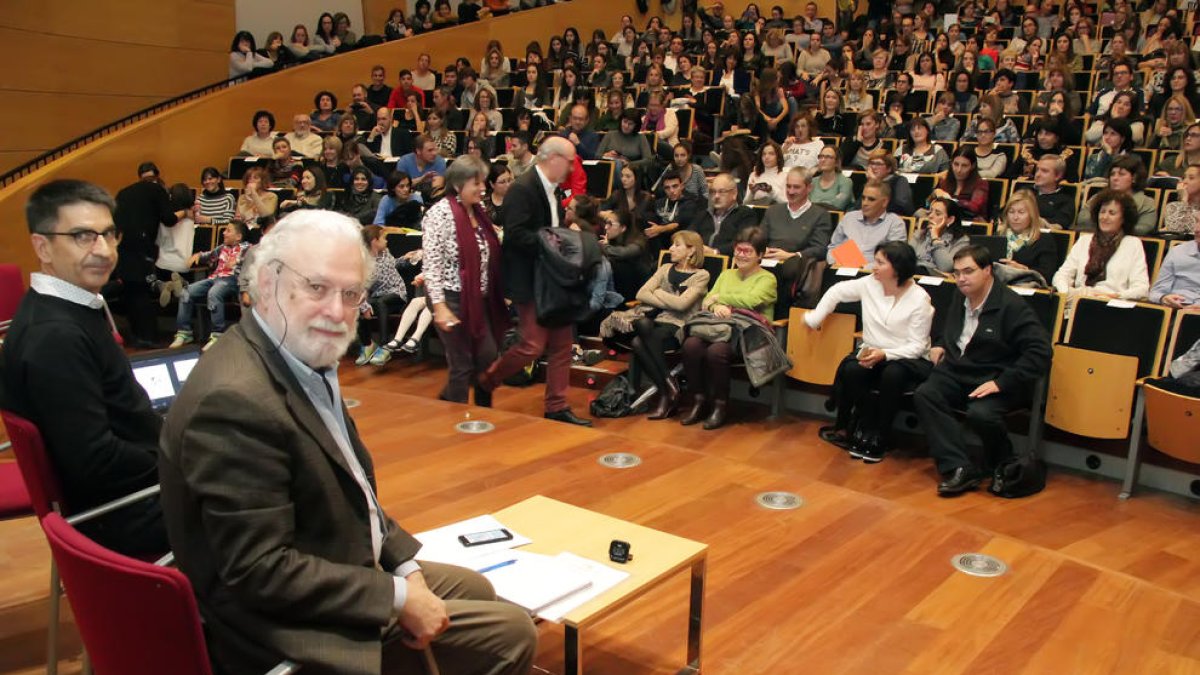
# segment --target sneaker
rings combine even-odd
[[[159,291],[159,298],[158,298],[160,306],[164,308],[169,305],[173,292],[168,282],[156,281],[151,285]]]
[[[373,366],[382,366],[388,363],[392,357],[392,351],[386,347],[381,347],[374,352],[369,361],[369,364]]]
[[[194,337],[191,331],[177,331],[172,342],[169,346],[170,349],[175,349],[191,343],[194,341]]]
[[[861,449],[861,459],[864,463],[871,464],[881,462],[885,456],[883,445],[877,442],[871,442]]]
[[[182,278],[180,274],[176,272],[172,272],[171,277],[171,286],[176,298],[181,300],[186,297],[189,284]]]
[[[202,349],[203,352],[206,352],[212,348],[220,338],[223,333],[216,332],[212,332],[208,340]]]
[[[416,354],[419,348],[419,344],[414,338],[409,338],[398,348],[402,351],[411,354]]]
[[[377,349],[375,343],[370,343],[362,349],[355,361],[355,366],[364,366],[370,361]]]

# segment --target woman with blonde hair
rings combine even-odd
[[[1005,117],[999,98],[995,94],[989,93],[982,97],[979,104],[979,112],[972,117],[960,141],[976,142],[979,122],[985,118],[993,121],[996,134],[993,142],[1004,143],[1020,143],[1020,134],[1012,120]]]
[[[660,267],[636,294],[640,304],[660,310],[652,318],[645,316],[636,320],[633,325],[636,335],[632,343],[633,357],[658,388],[659,398],[656,406],[649,414],[648,419],[665,419],[674,414],[680,395],[680,388],[672,376],[664,355],[667,351],[679,348],[684,339],[683,328],[692,315],[698,312],[708,289],[710,275],[704,268],[704,242],[698,233],[688,230],[679,230],[672,235],[668,262]]]
[[[1147,144],[1151,148],[1170,150],[1182,150],[1185,130],[1196,121],[1195,114],[1191,104],[1185,96],[1176,94],[1168,98],[1153,129],[1152,140]]]
[[[875,109],[875,102],[873,96],[867,89],[867,74],[862,71],[855,71],[850,74],[848,82],[848,88],[843,100],[844,111],[857,115]]]
[[[1029,190],[1022,189],[1015,192],[1009,199],[1003,211],[997,230],[997,235],[1006,237],[1006,255],[999,262],[1019,270],[1030,270],[1039,273],[1047,283],[1051,281],[1058,266],[1057,245],[1052,237],[1042,237],[1040,212],[1035,194]]]
[[[793,59],[791,48],[784,39],[784,31],[780,28],[772,28],[768,30],[761,49],[762,55],[775,58],[776,66]]]

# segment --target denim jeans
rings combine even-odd
[[[212,320],[212,331],[217,332],[224,332],[226,328],[225,309],[225,302],[235,297],[237,293],[237,277],[208,278],[188,285],[187,296],[180,301],[177,316],[177,330],[191,332],[194,310],[194,304],[205,298]]]

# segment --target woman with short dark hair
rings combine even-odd
[[[314,110],[310,115],[312,126],[321,131],[331,132],[335,130],[343,111],[337,108],[338,99],[331,91],[320,91],[314,97]]]
[[[270,111],[264,110],[258,110],[253,114],[252,123],[253,133],[245,138],[239,150],[239,155],[271,158],[274,154],[273,143],[275,136],[274,131],[276,123],[274,115]]]
[[[892,241],[876,249],[871,275],[836,284],[827,291],[815,309],[804,316],[807,329],[816,330],[841,302],[862,302],[863,345],[841,362],[835,379],[833,397],[837,407],[835,425],[820,428],[821,438],[849,451],[852,456],[870,464],[881,461],[890,446],[890,434],[901,396],[926,378],[933,367],[929,360],[930,334],[934,312],[929,296],[912,278],[918,267],[917,255],[907,243]]]
[[[762,228],[750,227],[738,232],[733,245],[733,268],[723,272],[703,301],[702,308],[711,312],[719,318],[728,318],[736,310],[757,313],[766,321],[772,320],[777,294],[777,283],[774,274],[760,266],[768,244]],[[730,367],[734,357],[733,345],[729,342],[712,342],[695,335],[689,335],[683,343],[684,362],[691,402],[690,410],[681,420],[682,425],[691,425],[701,421],[705,412],[710,411],[702,426],[709,431],[723,425],[726,417],[730,378]]]
[[[257,70],[266,72],[275,66],[275,62],[268,58],[256,52],[255,39],[249,31],[239,31],[234,37],[231,45],[229,61],[229,75],[230,79],[252,74]]]

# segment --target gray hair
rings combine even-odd
[[[795,176],[800,178],[806,184],[811,185],[813,178],[813,172],[807,168],[802,166],[797,166],[790,169],[788,173],[789,176]]]
[[[1039,161],[1043,160],[1047,160],[1052,162],[1057,175],[1061,178],[1066,172],[1066,163],[1062,156],[1055,154],[1046,154],[1039,158]]]
[[[570,141],[557,135],[544,140],[539,147],[537,157],[539,161],[544,161],[556,156],[566,156],[570,146]]]
[[[363,287],[369,287],[375,271],[375,262],[362,241],[361,226],[357,220],[336,212],[324,210],[298,210],[281,219],[253,250],[254,257],[242,274],[249,276],[247,288],[253,302],[258,303],[260,271],[268,264],[282,260],[302,242],[316,241],[330,243],[341,240],[354,245],[361,255],[363,266]]]
[[[448,167],[444,178],[447,190],[454,194],[458,194],[463,186],[472,178],[477,178],[482,181],[486,179],[489,171],[488,166],[482,159],[471,155],[462,155],[455,159]]]

